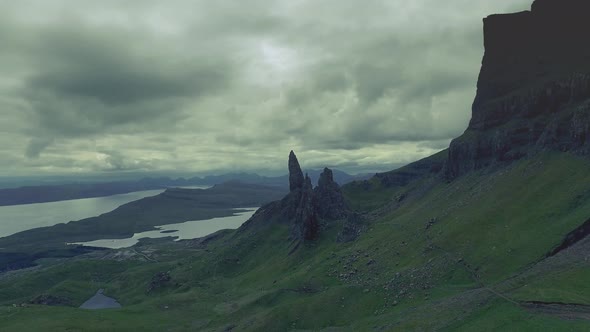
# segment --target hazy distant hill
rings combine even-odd
[[[163,189],[171,187],[198,186],[211,186],[230,181],[238,181],[245,183],[282,187],[286,188],[288,184],[288,176],[267,177],[251,173],[230,173],[226,174],[202,177],[182,178],[173,179],[168,177],[152,178],[148,177],[134,181],[119,181],[96,183],[80,183],[32,186],[13,188],[0,189],[0,206],[26,204],[58,201],[85,198],[100,197],[146,190]],[[334,174],[335,180],[341,184],[368,178],[371,175],[358,175],[354,176],[335,169]],[[309,175],[314,183],[318,181],[320,170],[310,170]]]

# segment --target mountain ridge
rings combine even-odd
[[[260,175],[253,173],[229,173],[225,174],[203,177],[181,178],[158,177],[158,178],[147,177],[134,181],[121,181],[90,183],[78,183],[51,185],[29,186],[14,188],[0,188],[0,206],[4,206],[39,203],[88,198],[102,197],[139,191],[162,189],[173,187],[194,186],[211,186],[231,181],[281,187],[286,188],[288,184],[288,174],[274,177]],[[341,184],[369,177],[365,174],[354,175],[338,170],[334,170],[334,176]],[[308,171],[312,182],[317,183],[322,170],[312,169]]]

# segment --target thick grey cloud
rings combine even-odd
[[[29,38],[27,47],[23,49],[24,55],[32,58],[28,64],[33,70],[22,81],[22,99],[29,103],[33,125],[31,132],[32,137],[26,152],[27,157],[36,157],[57,138],[84,138],[113,132],[140,133],[157,128],[167,130],[188,114],[183,114],[184,105],[202,96],[217,93],[230,88],[233,77],[237,76],[229,59],[209,54],[193,54],[190,58],[177,54],[173,47],[158,49],[158,40],[139,31],[131,31],[109,27],[93,27],[82,21],[72,20],[35,27],[24,27],[30,29],[22,38]]]
[[[12,142],[0,148],[1,175],[39,173],[172,170],[203,173],[233,170],[275,170],[284,168],[285,155],[291,149],[297,150],[304,167],[332,166],[354,171],[375,171],[412,161],[444,148],[450,139],[460,134],[467,124],[483,49],[481,18],[489,14],[527,9],[531,0],[372,1],[335,0],[261,1],[123,1],[107,0],[0,1],[0,44],[4,46],[0,56],[0,111],[3,142]]]
[[[36,37],[38,42],[35,46],[37,52],[42,56],[37,59],[37,71],[26,81],[29,89],[44,89],[67,98],[85,97],[94,99],[109,106],[176,97],[194,97],[225,87],[232,78],[231,63],[222,57],[216,59],[214,54],[201,55],[197,54],[186,58],[179,53],[177,49],[159,49],[158,39],[148,36],[136,31],[132,32],[105,27],[100,28],[88,26],[81,22],[73,21],[69,23],[61,23],[57,26],[44,27]]]

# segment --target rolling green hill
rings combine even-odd
[[[125,259],[114,259],[102,253],[28,272],[14,272],[0,280],[0,298],[4,306],[0,314],[3,330],[27,331],[40,328],[82,330],[190,330],[219,331],[233,324],[236,330],[267,331],[340,329],[349,330],[430,330],[434,329],[501,330],[508,327],[520,330],[576,330],[590,327],[590,288],[586,285],[590,272],[587,260],[590,241],[583,241],[546,259],[547,254],[561,243],[568,233],[584,223],[590,212],[588,160],[564,153],[547,153],[515,163],[506,168],[477,172],[448,183],[434,176],[417,179],[405,185],[386,188],[373,184],[361,192],[353,185],[344,188],[348,199],[370,196],[381,201],[379,209],[372,208],[366,231],[355,242],[339,243],[335,239],[342,225],[337,222],[328,225],[319,241],[306,244],[289,256],[288,227],[280,225],[254,231],[223,232],[207,242],[187,241],[180,245],[168,244],[151,245],[130,249]],[[78,305],[101,287],[123,304],[123,309],[90,312],[74,308],[37,306],[11,307],[41,294],[69,297]],[[151,292],[146,292],[152,279],[158,272],[168,272],[172,279]],[[578,307],[557,306],[553,311],[533,302],[575,303]]]

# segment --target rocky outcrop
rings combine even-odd
[[[322,223],[346,218],[349,212],[339,187],[333,179],[332,171],[326,168],[320,177],[319,184],[314,190],[310,177],[303,174],[295,154],[291,151],[288,164],[289,170],[290,191],[283,199],[268,204],[262,207],[242,226],[243,230],[277,223],[285,223],[290,225],[290,236],[296,243],[315,240],[320,236]]]
[[[317,212],[319,217],[323,219],[342,219],[346,217],[348,213],[348,209],[343,197],[340,187],[334,180],[332,171],[325,167],[322,173],[321,173],[318,181],[318,185],[315,189],[314,192],[317,202]]]
[[[473,104],[471,121],[465,133],[451,143],[445,169],[447,177],[451,179],[472,170],[518,159],[541,150],[550,149],[583,153],[590,152],[589,126],[590,98],[590,43],[585,42],[587,33],[590,29],[590,2],[582,0],[535,0],[531,11],[502,15],[492,15],[484,20],[484,40],[485,52],[477,87],[477,95]]]
[[[337,242],[351,242],[357,239],[364,230],[366,226],[362,218],[359,214],[355,213],[350,213],[347,218],[343,225],[342,230],[338,233],[337,238]]]
[[[317,210],[318,204],[316,197],[315,197],[311,180],[306,173],[303,186],[300,193],[300,199],[296,209],[292,233],[295,238],[301,239],[307,241],[316,239],[319,234],[320,227]]]
[[[574,245],[584,239],[590,236],[590,219],[588,219],[582,225],[578,227],[574,230],[567,234],[561,244],[549,252],[545,257],[550,257],[555,255],[560,252]]]

